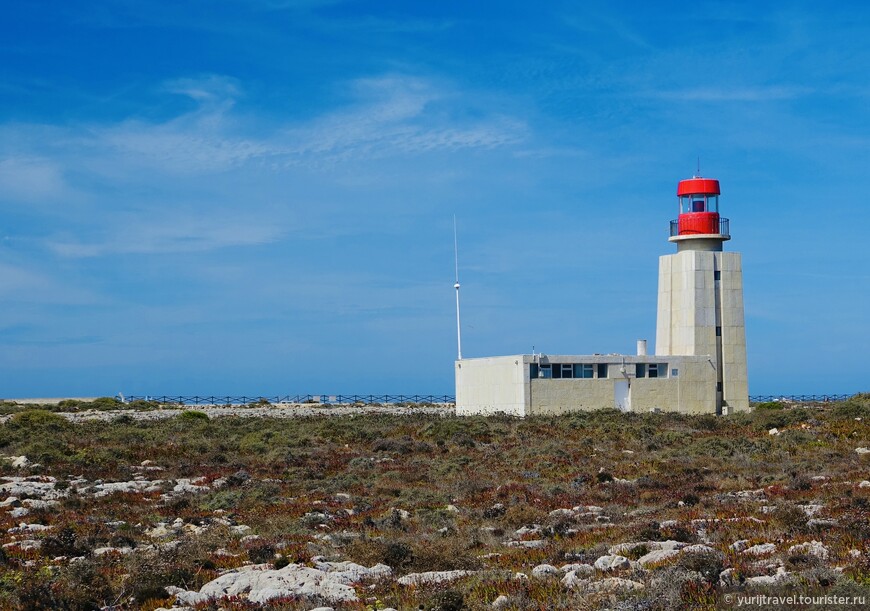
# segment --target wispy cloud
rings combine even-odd
[[[86,240],[74,240],[54,238],[47,242],[48,248],[59,255],[72,258],[93,257],[114,254],[161,254],[206,251],[229,247],[262,245],[278,240],[283,233],[280,228],[265,221],[258,224],[250,220],[226,215],[216,216],[212,213],[201,217],[171,217],[156,221],[130,216],[121,217],[109,222],[113,233]]]
[[[211,74],[195,78],[191,77],[168,80],[163,86],[167,92],[186,96],[200,102],[212,102],[217,101],[223,103],[230,101],[240,95],[241,91],[237,80],[228,76]]]
[[[0,298],[0,303],[83,304],[89,304],[96,301],[95,296],[85,289],[57,278],[34,266],[23,266],[6,263],[0,263],[0,283],[4,288]],[[10,321],[7,313],[6,322]]]
[[[63,177],[63,173],[59,164],[50,159],[28,156],[14,157],[0,158],[0,199],[6,200],[32,202],[41,200],[57,198],[68,193],[68,187]]]
[[[325,155],[333,159],[343,158],[357,154],[385,156],[392,154],[418,153],[443,149],[483,148],[488,149],[509,145],[520,141],[528,134],[524,122],[508,116],[490,114],[470,120],[461,118],[461,108],[475,105],[461,93],[423,79],[398,75],[386,75],[378,78],[360,79],[351,84],[357,104],[320,118],[311,125],[290,129],[285,133],[289,141],[298,143],[286,149],[294,156]]]
[[[706,87],[657,91],[648,91],[642,94],[647,97],[665,99],[670,101],[703,102],[759,102],[791,99],[810,94],[814,91],[810,88],[789,86],[749,87],[742,86],[733,88],[717,87]]]
[[[161,123],[129,120],[113,125],[92,128],[91,148],[121,154],[130,162],[156,166],[171,173],[195,173],[227,170],[249,162],[279,168],[291,165],[333,163],[345,160],[474,148],[490,149],[518,143],[528,134],[525,124],[514,117],[490,113],[470,119],[462,117],[464,109],[475,106],[473,96],[424,79],[402,75],[387,75],[379,77],[358,79],[348,84],[351,101],[344,108],[327,113],[303,123],[289,123],[274,126],[270,136],[248,137],[238,135],[253,117],[229,113],[240,90],[234,79],[215,76],[199,79],[177,79],[164,85],[167,91],[187,96],[203,104],[197,110]]]

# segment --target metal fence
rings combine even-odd
[[[261,395],[225,396],[143,395],[132,395],[125,398],[126,402],[141,400],[163,404],[184,405],[225,405],[278,404],[284,403],[303,404],[352,404],[356,403],[373,404],[377,403],[384,404],[436,404],[455,403],[455,397],[446,395],[316,395],[300,395],[266,396]]]
[[[833,395],[762,395],[750,396],[750,402],[756,403],[777,401],[780,402],[803,403],[820,403],[840,401],[848,399],[855,395],[849,394],[835,394]]]
[[[126,402],[141,400],[163,404],[184,405],[236,406],[240,405],[289,403],[296,404],[324,404],[343,405],[359,403],[368,405],[375,404],[455,404],[455,397],[448,395],[334,395],[324,394],[320,395],[307,394],[303,395],[265,396],[261,395],[223,396],[149,395],[132,395],[125,398]],[[749,397],[751,403],[757,403],[775,401],[794,403],[825,403],[845,400],[854,395],[850,394],[817,395],[757,395]]]

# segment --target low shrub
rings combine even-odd
[[[183,422],[197,422],[208,421],[209,419],[208,415],[203,412],[195,410],[185,410],[176,416],[176,420]]]
[[[753,407],[757,410],[782,410],[787,406],[783,403],[778,401],[767,401],[758,403]]]
[[[11,417],[6,426],[15,431],[34,433],[57,433],[71,429],[71,424],[64,417],[46,410],[40,409],[33,409],[17,413]]]

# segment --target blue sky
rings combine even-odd
[[[431,3],[292,0],[11,2],[0,33],[0,397],[186,393],[452,393],[455,349],[452,218],[458,216],[463,307],[463,352],[466,357],[544,351],[555,355],[633,351],[636,338],[655,339],[657,256],[675,251],[667,241],[668,221],[676,216],[676,183],[692,175],[699,156],[703,175],[721,179],[721,213],[732,220],[730,249],[743,253],[750,393],[835,393],[868,390],[870,271],[866,234],[870,218],[864,193],[870,162],[870,12],[865,3],[770,2]]]

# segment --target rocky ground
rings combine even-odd
[[[841,404],[810,410],[768,404],[749,416],[691,417],[662,414],[626,415],[610,411],[549,418],[455,418],[442,407],[266,407],[54,413],[37,409],[13,410],[0,428],[0,604],[1,608],[382,609],[605,609],[752,608],[750,595],[804,595],[808,603],[787,608],[830,608],[830,597],[870,601],[870,429],[870,397],[863,395]]]

